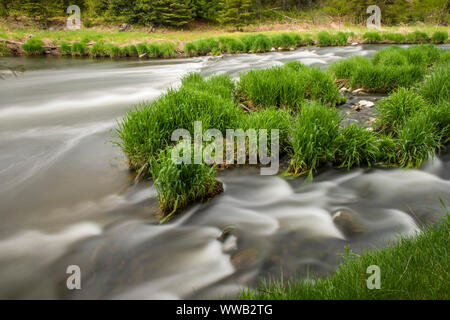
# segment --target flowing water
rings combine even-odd
[[[226,73],[236,77],[244,70],[280,64],[289,60],[298,60],[308,65],[326,66],[333,61],[354,55],[370,55],[384,46],[356,46],[336,48],[310,48],[281,53],[253,54],[160,61],[63,59],[59,58],[0,58],[0,298],[61,298],[76,299],[112,298],[116,299],[217,298],[236,295],[240,289],[256,285],[262,276],[321,275],[334,271],[346,244],[356,251],[384,245],[399,235],[413,235],[424,222],[437,222],[441,214],[439,198],[450,199],[450,155],[444,154],[419,170],[381,169],[359,169],[348,172],[326,167],[310,184],[301,179],[287,180],[277,176],[260,176],[257,168],[235,168],[219,173],[226,191],[208,203],[191,207],[173,222],[159,226],[156,220],[157,203],[152,182],[133,184],[134,176],[128,171],[125,157],[113,143],[117,121],[129,110],[141,102],[154,99],[169,87],[179,85],[180,78],[189,72],[200,72],[204,75]],[[79,265],[82,277],[82,290],[69,291],[66,287],[68,265]]]

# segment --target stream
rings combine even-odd
[[[260,176],[257,168],[233,168],[218,173],[226,191],[207,203],[192,206],[171,223],[160,225],[155,217],[157,206],[156,194],[151,181],[135,184],[124,155],[114,143],[117,123],[126,112],[144,101],[152,101],[169,87],[179,85],[181,77],[190,72],[199,72],[204,76],[226,73],[237,79],[240,72],[254,68],[277,65],[290,60],[298,60],[305,64],[325,67],[334,61],[354,55],[368,56],[387,45],[360,45],[345,47],[321,48],[303,48],[293,51],[169,60],[120,60],[37,57],[0,57],[0,299],[193,299],[235,297],[240,290],[255,286],[264,277],[278,278],[298,275],[305,277],[323,276],[335,270],[346,245],[356,252],[386,245],[400,235],[413,236],[424,223],[437,223],[443,214],[439,199],[450,200],[450,154],[446,151],[417,170],[374,168],[347,171],[326,167],[309,183],[302,178],[291,180],[276,176]],[[81,290],[67,290],[68,265],[78,265],[81,270]]]

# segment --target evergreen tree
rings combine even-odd
[[[192,8],[190,0],[138,0],[137,9],[140,20],[143,24],[161,25],[177,27],[182,27],[192,20],[194,14]]]
[[[232,25],[236,27],[236,28],[240,28],[244,25],[249,23],[252,18],[253,18],[254,14],[252,6],[252,0],[223,0],[221,3],[222,10],[219,11],[218,16],[218,22],[223,25]]]

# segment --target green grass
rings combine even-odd
[[[76,42],[72,44],[71,51],[72,56],[83,56],[88,55],[89,51],[88,47],[82,42]]]
[[[214,167],[209,167],[203,164],[187,164],[183,163],[177,164],[172,161],[172,149],[168,147],[159,153],[158,157],[151,159],[149,170],[154,180],[154,185],[158,194],[158,200],[161,210],[166,217],[163,222],[174,213],[186,207],[193,202],[205,201],[219,193],[223,190],[222,185],[216,178],[216,171]]]
[[[446,31],[437,31],[433,33],[431,40],[434,43],[439,44],[446,43],[448,40],[448,32]]]
[[[263,281],[257,289],[242,291],[239,298],[253,300],[275,299],[298,300],[345,300],[349,299],[368,300],[383,300],[387,299],[400,300],[419,300],[450,299],[450,256],[448,244],[450,240],[450,216],[447,209],[447,215],[437,227],[428,226],[422,227],[422,232],[414,237],[402,238],[385,248],[376,250],[365,250],[359,255],[346,248],[346,253],[343,257],[345,262],[339,266],[335,273],[324,278],[317,278],[312,281],[299,278]],[[370,265],[377,265],[381,272],[381,289],[367,289],[367,280],[370,275],[365,272]]]
[[[242,130],[255,129],[258,133],[259,129],[267,129],[267,146],[270,147],[271,143],[271,129],[279,130],[279,139],[280,153],[283,153],[290,144],[289,139],[289,135],[291,130],[292,120],[292,114],[288,111],[274,108],[270,108],[255,112],[251,112],[247,114],[242,118],[241,117],[241,122],[238,127],[244,129]]]
[[[414,44],[417,43],[426,43],[430,41],[430,39],[427,33],[420,31],[416,30],[416,31],[407,34],[406,37],[407,42],[410,43]]]
[[[363,34],[362,37],[367,43],[372,43],[370,44],[381,42],[382,40],[382,36],[377,32],[367,32]]]
[[[298,62],[291,62],[282,66],[278,66],[265,69],[251,70],[241,75],[237,91],[242,100],[250,106],[254,108],[266,108],[270,107],[289,108],[298,108],[306,99],[320,101],[326,104],[335,105],[339,100],[339,92],[335,84],[332,76],[328,73],[317,68],[305,66]]]
[[[381,101],[380,103],[376,105],[377,115],[377,125],[385,129],[389,129],[396,130],[402,127],[406,120],[413,114],[426,107],[426,103],[422,96],[416,93],[414,89],[400,88]]]
[[[437,123],[433,121],[432,114],[427,110],[423,110],[416,113],[406,120],[402,128],[398,130],[398,143],[399,147],[397,156],[399,165],[405,167],[419,168],[425,160],[427,160],[431,157],[433,157],[435,152],[438,151],[441,145],[442,135],[442,131],[440,131]]]
[[[349,169],[353,167],[359,167],[364,165],[371,166],[372,163],[376,161],[379,152],[376,137],[368,130],[356,124],[351,124],[340,128],[338,138],[337,136],[335,144],[334,163],[339,167]]]
[[[382,38],[383,36],[383,40],[386,40],[397,44],[401,44],[405,42],[406,41],[406,37],[404,34],[398,33],[391,33],[387,32],[389,33],[383,33]]]
[[[280,33],[282,34],[277,34],[272,36],[271,38],[272,46],[278,48],[286,49],[295,48],[298,46],[297,41],[292,34],[286,33]]]
[[[334,74],[337,79],[349,79],[356,71],[360,66],[370,65],[370,60],[365,57],[355,56],[346,59],[337,61],[331,64],[329,68],[332,73]]]
[[[60,46],[60,48],[61,54],[66,55],[71,55],[71,47],[67,42],[63,41]]]
[[[250,49],[251,52],[256,53],[267,52],[271,50],[272,46],[272,45],[271,41],[269,37],[263,34],[258,34],[254,39]]]
[[[341,119],[336,110],[317,103],[311,103],[302,106],[300,115],[295,119],[292,131],[292,146],[290,150],[291,162],[290,169],[295,175],[306,173],[310,174],[325,162],[333,159],[335,141],[339,133],[339,124]]]
[[[43,53],[44,51],[44,45],[43,41],[38,39],[33,38],[29,38],[22,46],[22,48],[27,54],[34,55],[38,55]]]
[[[10,50],[6,47],[6,45],[0,43],[0,56],[5,56],[10,54]]]
[[[244,44],[240,40],[230,37],[219,37],[219,48],[220,52],[225,53],[237,53],[244,52]]]
[[[436,65],[433,70],[429,77],[426,78],[422,83],[418,85],[418,90],[423,97],[429,102],[435,104],[440,102],[450,104],[450,62],[444,62],[444,63]]]
[[[119,145],[127,156],[132,169],[138,170],[148,163],[148,159],[157,155],[161,149],[172,144],[171,137],[174,130],[182,128],[188,130],[193,137],[194,121],[202,121],[204,130],[211,128],[219,129],[224,135],[227,128],[236,128],[238,122],[243,114],[242,109],[238,108],[232,97],[231,89],[234,84],[228,76],[213,77],[207,80],[195,75],[188,75],[183,81],[181,89],[171,89],[152,103],[143,105],[127,113],[120,123],[117,133],[120,140]]]

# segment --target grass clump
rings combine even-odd
[[[430,39],[427,33],[416,30],[416,31],[409,33],[406,35],[406,39],[408,43],[426,43],[430,41]]]
[[[448,32],[444,31],[437,31],[433,33],[431,40],[434,43],[439,44],[446,43],[448,39]]]
[[[331,46],[335,44],[335,42],[333,36],[329,33],[325,31],[322,31],[317,34],[317,45],[320,46]]]
[[[10,54],[10,50],[6,47],[6,45],[0,43],[0,56],[5,56]]]
[[[188,56],[191,57],[196,56],[199,54],[197,46],[192,42],[188,42],[184,44],[183,49],[184,53]]]
[[[176,56],[175,46],[173,43],[167,42],[162,42],[160,45],[160,56],[164,58],[172,58]],[[152,45],[151,43],[149,46],[149,50],[152,56],[153,56],[151,47]]]
[[[87,55],[89,50],[88,51],[87,45],[81,42],[74,42],[72,45],[71,52],[72,56],[83,56]]]
[[[92,45],[92,46],[90,50],[90,55],[93,57],[105,57],[108,55],[107,50],[107,48],[103,41],[99,41]]]
[[[388,92],[398,87],[408,87],[419,81],[423,78],[425,71],[422,66],[409,65],[401,66],[386,66],[362,65],[355,70],[350,79],[350,84],[352,88],[364,88],[376,92]]]
[[[335,144],[334,163],[339,166],[337,167],[351,169],[349,168],[365,165],[369,166],[376,161],[378,154],[377,140],[373,134],[365,128],[355,124],[340,127],[338,138],[337,136]]]
[[[136,46],[139,56],[146,54],[149,54],[149,50],[147,44],[143,43],[140,43],[136,45]]]
[[[154,180],[154,185],[157,191],[159,205],[166,218],[160,222],[163,222],[172,215],[172,214],[194,202],[201,201],[206,201],[210,198],[223,191],[222,183],[216,180],[216,171],[214,167],[209,167],[204,164],[187,164],[183,163],[177,164],[172,160],[172,148],[168,147],[159,153],[158,158],[152,158],[150,162],[150,172]]]
[[[398,141],[399,147],[397,156],[399,165],[405,167],[419,168],[423,162],[433,155],[440,147],[440,142],[442,138],[442,134],[437,125],[433,120],[431,113],[427,110],[425,110],[416,113],[406,120],[402,128],[398,130]]]
[[[438,64],[435,66],[431,74],[418,86],[420,94],[429,102],[435,104],[440,102],[450,104],[450,63],[446,62],[447,63]]]
[[[117,133],[120,140],[118,144],[127,156],[131,168],[137,170],[148,164],[148,159],[157,155],[161,149],[172,144],[171,137],[174,130],[182,128],[187,129],[193,137],[194,121],[202,121],[204,130],[211,128],[216,128],[224,134],[227,128],[236,128],[238,121],[243,114],[242,110],[233,101],[229,84],[232,80],[226,81],[222,75],[220,79],[213,77],[207,80],[197,78],[192,75],[188,75],[189,80],[183,79],[184,83],[179,90],[170,89],[153,103],[143,105],[139,108],[128,112],[119,124]],[[228,90],[229,96],[223,97]]]
[[[292,146],[290,150],[291,161],[290,170],[295,174],[311,173],[323,163],[333,159],[335,141],[339,133],[339,124],[341,119],[336,110],[317,103],[303,104],[300,115],[295,119],[292,131]]]
[[[349,79],[355,72],[359,66],[370,65],[370,60],[365,57],[355,56],[347,59],[342,60],[332,63],[330,67],[330,71],[334,74],[337,79]]]
[[[43,53],[44,51],[44,45],[43,41],[38,39],[33,38],[29,38],[22,46],[22,48],[27,54],[34,55],[38,55]]]
[[[239,40],[234,38],[228,37],[220,37],[219,40],[219,48],[220,52],[227,53],[234,53],[243,52],[244,50],[244,44]]]
[[[282,34],[277,34],[272,36],[271,38],[272,46],[276,47],[277,48],[288,49],[297,47],[297,42],[291,34],[287,33],[280,33]]]
[[[247,114],[243,117],[239,127],[245,130],[251,129],[255,129],[258,134],[260,129],[267,129],[267,141],[268,147],[270,147],[271,139],[271,129],[279,130],[279,140],[280,152],[283,152],[289,145],[289,136],[291,127],[292,117],[291,112],[274,108],[270,108],[255,112],[251,112]]]
[[[405,42],[406,41],[406,37],[404,34],[398,33],[385,33],[381,36],[383,36],[383,39],[394,43],[400,44]]]
[[[270,39],[270,38],[263,34],[259,34],[257,35],[256,35],[251,46],[250,51],[254,53],[259,53],[266,52],[270,51],[272,47],[272,43]]]
[[[366,42],[371,44],[378,43],[382,41],[382,36],[377,32],[365,32],[362,37]]]
[[[391,129],[395,130],[402,127],[406,120],[409,117],[425,107],[426,103],[422,96],[416,93],[415,90],[407,88],[400,88],[392,93],[386,98],[381,101],[376,107],[377,111],[377,124],[384,129]]]
[[[71,47],[67,42],[63,41],[64,42],[61,42],[60,48],[61,54],[66,55],[71,55]]]
[[[343,257],[344,261],[333,275],[308,281],[296,278],[288,280],[284,279],[277,281],[263,281],[256,290],[249,290],[241,292],[240,299],[257,300],[273,300],[277,299],[296,300],[347,300],[351,299],[364,300],[432,300],[439,299],[448,300],[450,289],[450,263],[448,245],[450,230],[450,216],[447,209],[447,214],[435,228],[429,224],[422,228],[422,232],[413,237],[402,237],[397,241],[382,249],[363,251],[360,256],[352,252],[346,247],[346,252]],[[381,271],[381,288],[377,290],[371,290],[367,288],[367,268],[372,265],[378,265]]]
[[[300,106],[305,99],[321,101],[327,104],[336,104],[339,100],[339,92],[331,75],[317,68],[307,67],[298,62],[294,62],[282,66],[278,66],[265,69],[253,70],[241,75],[237,91],[240,98],[253,108],[280,107],[295,108]]]

